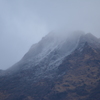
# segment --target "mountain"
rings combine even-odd
[[[42,39],[39,43],[32,45],[32,46],[28,52],[29,53],[26,53],[24,57],[23,57],[21,61],[20,61],[9,69],[8,68],[7,72],[11,73],[18,70],[24,70],[34,67],[35,69],[34,75],[38,77],[35,78],[43,76],[44,78],[44,76],[51,77],[52,77],[51,74],[50,70],[56,70],[58,66],[62,63],[63,59],[73,51],[74,51],[78,44],[80,36],[84,34],[84,32],[77,31],[77,32],[70,33],[69,35],[64,33],[58,33],[54,32],[50,33]],[[51,76],[48,76],[49,74],[50,71],[50,75]],[[47,75],[44,75],[45,74],[47,73]]]
[[[32,46],[22,59],[17,63],[8,69],[4,71],[0,71],[0,100],[100,100],[100,85],[99,87],[100,81],[100,39],[97,38],[90,33],[85,34],[85,33],[81,31],[77,31],[75,32],[70,32],[69,34],[56,32],[52,32],[47,35],[39,42],[33,45]]]

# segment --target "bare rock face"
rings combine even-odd
[[[100,85],[99,87],[100,81],[100,40],[91,34],[90,33],[86,34],[82,32],[76,31],[78,32],[71,33],[71,35],[64,35],[62,36],[57,34],[51,33],[53,34],[49,34],[45,37],[38,43],[32,46],[28,52],[22,59],[22,60],[17,63],[13,66],[5,71],[1,71],[0,82],[0,100],[100,100]]]

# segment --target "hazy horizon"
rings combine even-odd
[[[100,10],[100,0],[15,0],[17,1],[11,0],[0,0],[0,48],[1,46],[0,53],[0,69],[6,69],[14,64],[20,60],[29,49],[31,46],[33,44],[41,40],[41,38],[53,30],[63,29],[70,30],[81,30],[85,32],[86,33],[91,33],[97,37],[99,37],[100,39]]]

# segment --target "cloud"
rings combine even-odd
[[[6,69],[16,62],[21,59],[23,55],[27,52],[31,45],[37,42],[44,36],[49,32],[53,30],[62,28],[68,30],[82,30],[86,32],[90,32],[98,37],[100,37],[100,27],[99,29],[100,23],[100,10],[100,0],[0,0],[0,48],[1,46],[0,55],[0,68]]]

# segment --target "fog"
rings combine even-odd
[[[100,0],[0,0],[0,69],[6,69],[11,66],[22,58],[24,54],[28,51],[31,45],[37,42],[48,33],[53,30],[63,29],[70,30],[81,30],[87,33],[87,32],[91,32],[93,34],[98,37],[100,37]]]

